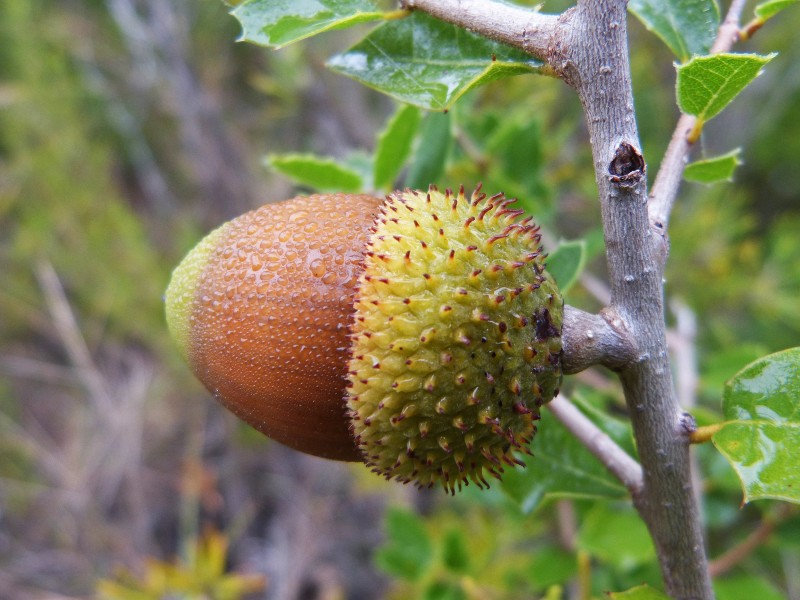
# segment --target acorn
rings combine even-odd
[[[330,459],[362,461],[387,478],[428,488],[438,483],[451,492],[470,482],[487,487],[486,474],[498,478],[506,465],[522,464],[518,455],[529,452],[541,406],[557,395],[561,377],[561,333],[564,301],[546,269],[537,225],[501,193],[488,198],[478,187],[474,193],[404,190],[381,198],[348,194],[313,195],[264,206],[222,225],[200,242],[175,270],[166,294],[167,325],[197,377],[222,404],[265,435],[298,450]]]

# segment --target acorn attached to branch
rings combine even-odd
[[[563,301],[545,266],[537,226],[501,194],[489,197],[477,190],[470,196],[432,188],[427,192],[408,190],[379,199],[370,196],[338,194],[301,197],[263,207],[235,219],[208,235],[176,269],[166,295],[168,325],[196,375],[221,403],[262,433],[295,449],[327,458],[364,461],[383,476],[427,487],[438,483],[451,492],[470,482],[486,486],[485,472],[498,478],[505,464],[518,464],[534,434],[540,406],[555,397],[561,377],[561,333]]]

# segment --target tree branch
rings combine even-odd
[[[563,395],[560,395],[546,405],[557,419],[577,438],[581,441],[586,448],[628,489],[632,496],[638,496],[641,492],[643,485],[643,474],[641,466],[631,457],[606,434],[589,419]]]
[[[574,374],[594,365],[603,365],[612,370],[619,370],[637,358],[638,352],[635,340],[625,328],[624,324],[613,309],[604,309],[597,315],[591,314],[567,305],[564,309],[564,318],[562,338],[564,352],[562,364],[564,374]]]
[[[620,377],[631,418],[645,483],[633,494],[633,500],[654,541],[667,591],[673,597],[681,599],[712,600],[713,596],[698,509],[693,492],[687,422],[676,400],[667,351],[663,299],[663,270],[668,251],[664,232],[668,207],[652,226],[648,208],[644,160],[641,154],[633,102],[627,41],[627,2],[623,0],[578,0],[576,6],[555,18],[547,18],[533,42],[520,46],[547,62],[551,69],[577,92],[585,112],[601,206],[611,293],[611,308],[637,342],[638,359],[621,367]],[[508,12],[499,3],[449,0],[406,0],[405,7],[420,9],[450,23],[468,26],[474,31],[518,46],[534,13],[518,9]],[[661,188],[664,198],[675,197],[680,174],[669,188]],[[670,159],[682,170],[686,152]],[[481,24],[475,22],[478,3],[484,6]],[[499,26],[501,33],[487,31]],[[521,26],[508,23],[513,17]]]
[[[713,577],[717,577],[724,574],[746,559],[750,554],[769,539],[778,524],[793,514],[794,510],[789,504],[783,504],[774,516],[765,516],[760,525],[738,544],[709,563],[709,569]]]
[[[419,10],[446,22],[460,26],[479,35],[515,46],[546,62],[552,38],[558,27],[559,16],[544,14],[527,9],[489,0],[400,0],[401,6],[408,10]]]
[[[657,230],[665,234],[670,216],[682,179],[683,174],[689,155],[694,144],[688,138],[696,124],[696,117],[684,114],[679,119],[672,137],[664,156],[650,194],[649,208],[651,225]],[[717,37],[711,49],[711,54],[729,51],[739,38],[739,20],[747,0],[733,0],[725,18],[719,29]]]
[[[567,83],[576,89],[585,111],[600,198],[611,290],[611,306],[638,342],[639,358],[619,371],[644,473],[644,488],[632,498],[654,541],[668,593],[675,598],[713,599],[698,509],[692,489],[688,438],[673,387],[666,344],[663,301],[663,267],[667,253],[666,240],[651,229],[648,213],[644,160],[639,149],[628,58],[625,0],[579,0],[554,49],[553,65]]]

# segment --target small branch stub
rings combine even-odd
[[[614,371],[618,371],[637,359],[639,353],[635,339],[625,327],[624,322],[612,308],[604,308],[598,316],[567,305],[564,309],[564,323],[562,338],[564,353],[562,360],[563,373],[574,374],[595,365],[602,365]]]
[[[625,452],[613,439],[600,429],[562,394],[546,405],[557,419],[574,435],[578,438],[593,455],[625,486],[633,497],[640,496],[643,486],[643,471],[638,462]]]
[[[645,173],[646,165],[642,155],[639,150],[628,142],[622,142],[616,149],[614,158],[609,165],[610,180],[614,183],[625,186],[632,186],[639,182]]]

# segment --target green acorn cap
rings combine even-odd
[[[355,436],[365,462],[384,477],[431,488],[438,480],[451,493],[472,481],[482,488],[488,485],[484,472],[498,478],[505,465],[521,464],[518,453],[530,453],[528,446],[535,432],[540,407],[557,395],[561,377],[561,337],[563,302],[553,278],[546,272],[538,227],[501,194],[489,197],[477,190],[468,199],[463,191],[441,193],[432,187],[428,193],[408,190],[387,196],[369,239],[355,304],[347,404]]]

